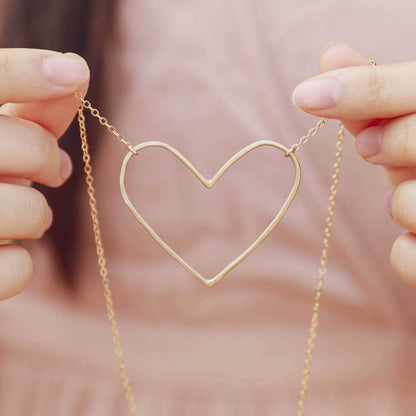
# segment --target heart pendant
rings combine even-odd
[[[137,153],[146,148],[153,147],[163,148],[168,151],[178,158],[199,180],[206,188],[212,188],[223,174],[237,161],[251,151],[262,146],[270,146],[279,150],[291,159],[295,173],[294,183],[286,200],[276,215],[266,228],[248,248],[230,263],[220,272],[216,276],[209,278],[204,277],[179,255],[167,244],[162,239],[138,212],[130,200],[125,187],[125,176],[128,163],[135,154],[130,151],[126,155],[122,164],[120,175],[120,187],[122,196],[125,203],[136,219],[147,231],[162,248],[169,254],[186,270],[197,279],[209,287],[212,286],[220,280],[229,272],[246,258],[256,249],[278,224],[292,202],[296,194],[300,184],[301,174],[300,164],[293,152],[289,152],[288,148],[281,144],[273,141],[266,140],[262,140],[253,143],[242,149],[229,159],[217,172],[211,179],[206,179],[185,156],[171,146],[163,142],[157,141],[152,141],[144,142],[132,148]]]

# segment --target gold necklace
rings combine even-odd
[[[138,222],[142,225],[161,247],[165,249],[182,267],[198,280],[208,286],[212,286],[221,279],[255,250],[277,225],[289,207],[295,196],[299,187],[301,176],[300,164],[294,153],[322,128],[328,121],[327,117],[322,119],[293,145],[289,148],[277,142],[266,140],[257,141],[239,151],[226,162],[211,179],[206,179],[184,155],[171,146],[163,142],[155,141],[144,142],[134,146],[108,122],[90,102],[84,98],[80,92],[76,91],[74,95],[81,103],[78,109],[78,119],[89,203],[100,276],[101,277],[108,317],[123,387],[131,416],[138,416],[137,410],[125,364],[113,305],[111,289],[101,236],[89,148],[87,138],[84,109],[88,109],[92,115],[120,142],[124,145],[128,152],[123,161],[120,174],[120,189],[124,201]],[[163,148],[171,153],[181,161],[196,177],[206,188],[211,188],[228,169],[238,160],[251,151],[262,146],[272,147],[282,152],[291,160],[295,173],[295,179],[288,197],[279,211],[267,227],[248,248],[214,277],[208,278],[203,276],[166,244],[138,212],[129,199],[125,186],[125,176],[128,164],[132,158],[145,149],[151,147]],[[344,139],[344,125],[339,121],[335,158],[332,170],[332,177],[317,282],[315,292],[306,353],[296,411],[297,416],[303,416],[311,368],[313,352],[316,340],[319,320],[319,313],[323,289],[324,280],[327,269],[329,248],[332,229],[333,219]],[[369,59],[371,66],[377,65],[374,60]]]

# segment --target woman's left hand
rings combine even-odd
[[[397,274],[410,284],[416,285],[416,61],[395,64],[370,66],[368,58],[341,42],[331,42],[322,50],[320,60],[320,75],[314,77],[300,83],[293,92],[293,101],[298,107],[307,112],[318,116],[339,119],[356,138],[356,151],[370,163],[384,166],[392,189],[386,196],[386,203],[393,219],[408,230],[395,241],[392,247],[390,261]]]

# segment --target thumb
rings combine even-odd
[[[324,46],[322,50],[320,55],[319,66],[319,72],[321,73],[341,68],[353,66],[360,66],[369,64],[369,59],[359,52],[342,42],[338,41],[333,41]]]
[[[79,101],[74,96],[74,91],[79,90],[84,96],[87,90],[89,81],[89,70],[86,62],[80,56],[70,53],[63,54],[53,51],[36,49],[14,48],[0,49],[0,103],[6,103],[0,107],[0,114],[21,118],[34,122],[48,129],[57,137],[61,136],[68,126],[73,118],[79,105]]]
[[[319,72],[321,73],[347,67],[370,65],[369,59],[361,53],[342,42],[338,41],[334,41],[327,44],[321,51],[319,62]],[[376,119],[372,120],[341,120],[347,129],[355,136],[362,130],[365,128],[378,123],[381,119]]]

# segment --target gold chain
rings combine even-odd
[[[324,279],[327,269],[328,256],[333,220],[337,189],[339,180],[340,164],[342,156],[343,142],[345,137],[343,124],[340,121],[338,133],[338,139],[336,147],[335,162],[333,166],[332,182],[330,190],[330,194],[325,224],[324,237],[322,247],[317,283],[312,311],[312,315],[310,323],[309,335],[307,343],[307,349],[305,358],[297,407],[297,416],[302,416],[304,412],[304,406],[308,385],[311,367],[313,352],[317,335],[319,316],[319,311],[323,289]]]
[[[123,387],[131,416],[138,416],[137,410],[125,365],[113,303],[111,289],[101,236],[92,174],[91,159],[88,146],[84,112],[84,108],[89,109],[92,115],[97,118],[101,124],[123,144],[127,150],[137,155],[132,143],[128,142],[105,118],[101,116],[98,110],[92,107],[91,103],[83,98],[80,92],[76,91],[75,96],[81,103],[78,112],[78,119],[86,180],[93,229],[100,274],[104,291],[105,302],[115,350]],[[332,229],[333,219],[344,139],[344,126],[340,121],[337,135],[338,137],[328,206],[317,282],[310,324],[306,355],[302,374],[300,391],[296,410],[297,416],[303,416],[306,396],[309,380],[313,355],[318,329],[319,315],[325,275],[327,270],[329,248]],[[328,119],[323,118],[304,136],[295,144],[291,146],[287,154],[295,152],[313,136],[327,123]],[[375,60],[370,60],[370,65],[376,65]]]
[[[342,153],[345,134],[344,133],[344,125],[340,121],[337,136],[338,138],[336,147],[335,160],[332,172],[332,180],[330,190],[330,194],[327,211],[327,216],[325,222],[324,236],[322,246],[318,276],[313,305],[308,338],[307,347],[301,381],[301,385],[296,410],[297,416],[303,416],[306,396],[310,375],[314,347],[315,347],[319,321],[319,314],[324,282],[327,269],[328,257],[333,221],[337,190],[339,179],[340,165],[342,157]],[[301,138],[295,148],[295,150],[309,139],[307,134],[304,139]],[[376,63],[374,59],[369,59],[370,66],[375,67]],[[316,133],[313,127],[308,134],[312,132],[309,137]],[[322,122],[326,120],[324,124],[326,124],[327,119],[321,119],[315,128]]]
[[[118,141],[124,144],[125,148],[136,155],[138,154],[133,148],[133,144],[125,139],[123,135],[117,131],[113,125],[109,124],[107,119],[105,117],[101,116],[97,108],[92,107],[92,105],[90,101],[84,99],[82,95],[78,90],[74,94],[77,99],[81,101],[80,111],[84,108],[90,110],[91,114],[98,119],[100,124],[106,127],[109,132],[115,136]],[[85,125],[84,122],[84,129],[86,133]]]
[[[303,136],[299,139],[298,143],[293,144],[289,150],[288,153],[295,152],[299,149],[299,147],[308,142],[310,138],[316,134],[321,127],[325,126],[328,121],[328,119],[326,118],[322,118],[322,119],[318,121],[316,125],[309,130],[307,134]]]
[[[94,182],[92,174],[91,158],[87,141],[87,136],[85,122],[85,117],[83,113],[84,101],[78,109],[78,121],[80,130],[81,146],[83,154],[84,167],[84,171],[86,175],[87,190],[89,197],[90,213],[92,222],[100,275],[101,277],[107,311],[108,319],[110,323],[111,330],[115,352],[119,366],[122,382],[129,409],[132,416],[138,416],[135,403],[126,369],[120,341],[120,337],[117,325],[113,303],[110,282],[108,278],[108,273],[101,236],[97,207],[95,196]]]
[[[137,155],[137,151],[133,148],[133,144],[125,139],[123,135],[116,130],[115,126],[109,124],[107,118],[103,117],[99,112],[100,111],[92,106],[91,102],[83,98],[82,94],[78,90],[74,94],[76,98],[80,101],[82,106],[90,111],[91,115],[97,118],[100,124],[106,127],[109,132],[115,136],[117,140],[124,144],[125,148],[129,151],[136,155]],[[303,136],[299,139],[298,143],[293,144],[288,150],[287,155],[290,153],[295,153],[302,145],[307,143],[311,137],[317,133],[319,129],[326,125],[328,118],[323,118],[318,121],[316,125],[309,130],[307,134]]]

